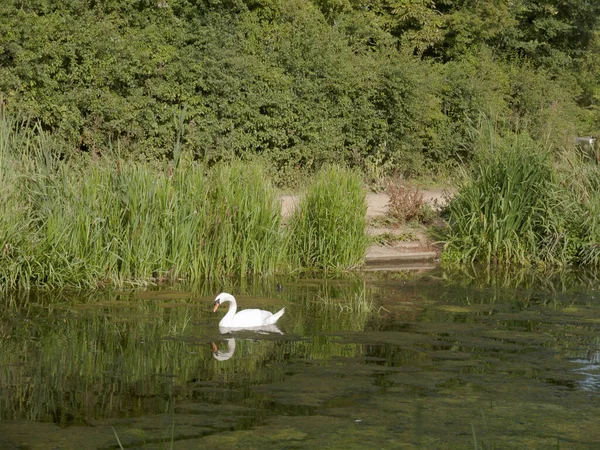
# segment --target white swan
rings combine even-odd
[[[230,329],[255,329],[266,328],[275,324],[280,317],[285,313],[285,307],[274,314],[268,311],[257,309],[246,309],[236,313],[237,309],[237,304],[233,295],[223,292],[217,296],[214,302],[214,307],[213,312],[216,312],[220,305],[227,302],[232,303],[226,315],[221,320],[219,324],[219,328]]]

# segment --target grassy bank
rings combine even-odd
[[[145,283],[182,280],[193,282],[206,278],[268,274],[301,270],[344,270],[361,262],[366,244],[365,193],[359,177],[353,172],[337,168],[326,169],[309,188],[298,214],[287,228],[281,226],[281,207],[279,197],[261,166],[239,162],[208,168],[192,161],[182,153],[175,160],[159,167],[123,160],[116,152],[83,165],[75,165],[55,157],[43,131],[35,127],[22,126],[7,118],[0,124],[0,174],[2,207],[0,217],[0,284],[6,288],[55,287],[69,286],[92,287],[101,284]],[[342,206],[337,203],[342,194],[346,200]],[[334,185],[338,191],[328,191]]]

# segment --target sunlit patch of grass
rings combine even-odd
[[[499,136],[492,124],[488,124],[487,132],[479,131],[480,151],[472,172],[466,176],[457,196],[450,203],[446,247],[442,257],[445,262],[480,263],[496,266],[508,264],[517,265],[556,266],[577,265],[598,266],[600,261],[600,166],[584,161],[574,153],[565,153],[556,158],[541,144],[533,141],[526,133]]]
[[[538,147],[525,136],[515,136],[513,141],[494,138],[488,151],[475,164],[474,173],[459,190],[460,194],[449,204],[450,217],[446,248],[443,258],[456,258],[464,262],[480,261],[489,264],[505,263],[509,262],[527,264],[536,260],[539,253],[538,238],[546,221],[546,215],[550,181],[552,173],[548,152]]]
[[[289,220],[287,232],[293,266],[311,270],[337,271],[353,268],[361,264],[369,241],[366,218],[366,195],[359,173],[333,166],[323,169],[318,173]]]
[[[401,224],[397,219],[387,215],[385,216],[378,216],[371,218],[369,225],[373,227],[380,228],[396,228]]]
[[[364,190],[358,173],[335,167],[325,169],[315,178],[287,227],[282,226],[280,199],[261,164],[236,161],[209,168],[195,162],[176,144],[174,161],[158,166],[124,160],[118,152],[106,153],[84,165],[58,160],[43,130],[3,117],[0,121],[0,199],[2,206],[0,217],[0,283],[2,289],[70,287],[84,288],[110,284],[144,284],[183,281],[194,283],[204,279],[266,275],[294,270],[337,271],[360,265],[369,241],[366,232],[366,206]]]
[[[259,165],[237,162],[208,169],[182,157],[176,163],[159,167],[123,160],[117,153],[104,155],[86,165],[74,165],[67,161],[57,161],[41,128],[18,124],[7,117],[0,121],[0,199],[2,206],[0,217],[0,281],[3,288],[60,287],[90,287],[106,284],[142,284],[183,280],[193,282],[206,278],[268,274],[288,268],[286,242],[281,230],[280,205],[278,195]]]

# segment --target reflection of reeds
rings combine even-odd
[[[313,286],[309,283],[297,285],[294,301],[303,306],[297,314],[303,313],[307,320],[298,319],[294,322],[297,328],[292,331],[301,334],[311,334],[326,331],[349,330],[360,331],[364,330],[366,324],[373,314],[373,302],[372,297],[362,278],[358,277],[347,277],[340,279],[326,280]]]
[[[448,284],[484,288],[513,289],[523,289],[545,293],[557,293],[596,287],[600,281],[600,270],[593,268],[586,269],[571,267],[562,268],[558,267],[530,268],[505,266],[494,268],[486,266],[472,266],[468,267],[449,267],[444,269],[443,276]]]
[[[370,314],[341,309],[332,302],[356,298],[351,301],[368,302],[369,293],[362,282],[352,280],[348,281],[327,280],[327,287],[320,287],[321,282],[288,284],[277,295],[288,302],[290,313],[285,315],[282,327],[287,335],[296,336],[290,340],[285,336],[237,335],[235,356],[221,363],[213,358],[211,342],[225,345],[225,336],[219,336],[218,319],[211,311],[210,306],[216,287],[209,283],[201,285],[196,293],[175,290],[139,293],[129,292],[93,291],[84,299],[62,291],[46,297],[41,294],[18,294],[5,298],[0,308],[0,391],[0,418],[23,417],[66,424],[74,420],[139,415],[154,411],[164,411],[175,403],[202,401],[217,403],[227,399],[246,402],[245,398],[252,395],[247,386],[281,381],[286,375],[284,362],[291,358],[325,360],[334,357],[354,357],[363,353],[362,344],[342,343],[325,333],[350,330],[363,330]],[[246,292],[261,298],[275,290],[272,279],[263,284],[245,285]],[[317,296],[331,299],[331,304],[316,300]],[[260,396],[251,401],[261,401]]]
[[[355,315],[370,314],[372,310],[373,304],[372,300],[367,299],[364,287],[361,291],[353,294],[348,298],[338,299],[334,299],[327,297],[322,297],[317,300],[321,301],[325,305],[329,307],[339,308],[340,311],[347,312]]]

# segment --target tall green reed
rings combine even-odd
[[[263,169],[259,165],[239,163],[220,166],[211,172],[209,179],[207,222],[206,232],[202,242],[202,252],[204,264],[204,275],[209,276],[213,270],[223,273],[230,273],[236,271],[243,273],[269,274],[286,267],[286,242],[281,233],[281,205],[278,196],[271,183],[267,180]]]
[[[280,230],[280,205],[275,190],[258,165],[238,163],[217,167],[209,171],[201,165],[179,158],[175,168],[165,164],[162,170],[146,164],[124,161],[116,154],[106,156],[82,166],[53,158],[42,130],[4,118],[0,123],[0,175],[2,182],[0,193],[0,281],[4,288],[54,287],[65,286],[89,287],[105,283],[145,283],[183,278],[192,282],[207,277],[271,273],[286,267],[285,241]]]
[[[210,169],[194,162],[177,146],[177,161],[158,167],[122,159],[117,152],[81,162],[59,161],[56,150],[40,128],[3,118],[0,122],[0,175],[2,182],[0,193],[0,282],[3,288],[60,287],[92,287],[103,284],[143,284],[184,279],[188,282],[230,276],[262,275],[298,269],[339,270],[354,267],[361,262],[367,244],[364,193],[358,174],[337,168],[327,169],[319,175],[287,229],[281,225],[281,205],[276,191],[260,165],[240,162],[218,165]]]
[[[445,249],[442,258],[447,263],[467,263],[536,265],[600,264],[600,252],[598,248],[600,200],[596,187],[600,182],[597,168],[581,162],[558,165],[549,150],[534,141],[524,132],[499,136],[492,124],[488,123],[485,132],[479,131],[479,149],[471,171],[465,176],[458,195],[449,205],[450,222]]]
[[[270,273],[276,270],[281,259],[279,232],[280,218],[274,189],[264,178],[259,167],[236,164],[216,168],[207,175],[202,167],[193,164],[179,167],[175,172],[155,170],[147,166],[120,161],[118,165],[100,162],[86,170],[84,176],[64,174],[65,179],[56,182],[57,192],[51,203],[52,208],[46,212],[44,226],[40,229],[50,246],[44,254],[53,260],[45,266],[49,269],[64,262],[65,280],[53,279],[51,285],[62,284],[68,280],[83,280],[86,285],[105,278],[108,282],[140,282],[186,279],[196,280],[202,277],[241,276],[253,273]],[[69,255],[69,263],[63,260],[62,255]]]
[[[564,152],[559,156],[556,166],[556,180],[552,193],[554,205],[551,211],[553,220],[551,229],[544,243],[546,251],[551,252],[557,248],[561,250],[563,259],[570,263],[591,266],[600,266],[600,165],[575,152]]]
[[[27,204],[20,195],[20,186],[23,174],[23,166],[35,138],[35,133],[33,128],[5,114],[2,109],[0,120],[0,279],[2,286],[9,287],[15,286],[19,280],[28,280],[24,285],[29,286],[28,274],[32,263],[32,253],[35,246],[33,227],[33,219]],[[17,148],[22,156],[21,160],[14,158],[14,152]]]
[[[323,168],[317,175],[289,221],[287,231],[290,244],[290,252],[294,266],[305,269],[314,269],[328,271],[336,271],[355,267],[361,264],[369,241],[367,233],[366,212],[366,194],[359,173],[334,166]]]
[[[446,248],[449,252],[457,252],[463,261],[477,261],[489,263],[508,262],[528,263],[537,252],[537,234],[545,213],[551,169],[548,153],[539,148],[526,135],[515,135],[504,139],[494,136],[490,142],[488,152],[480,154],[479,159],[474,163],[473,172],[464,185],[459,188],[459,195],[450,205],[450,233]]]

